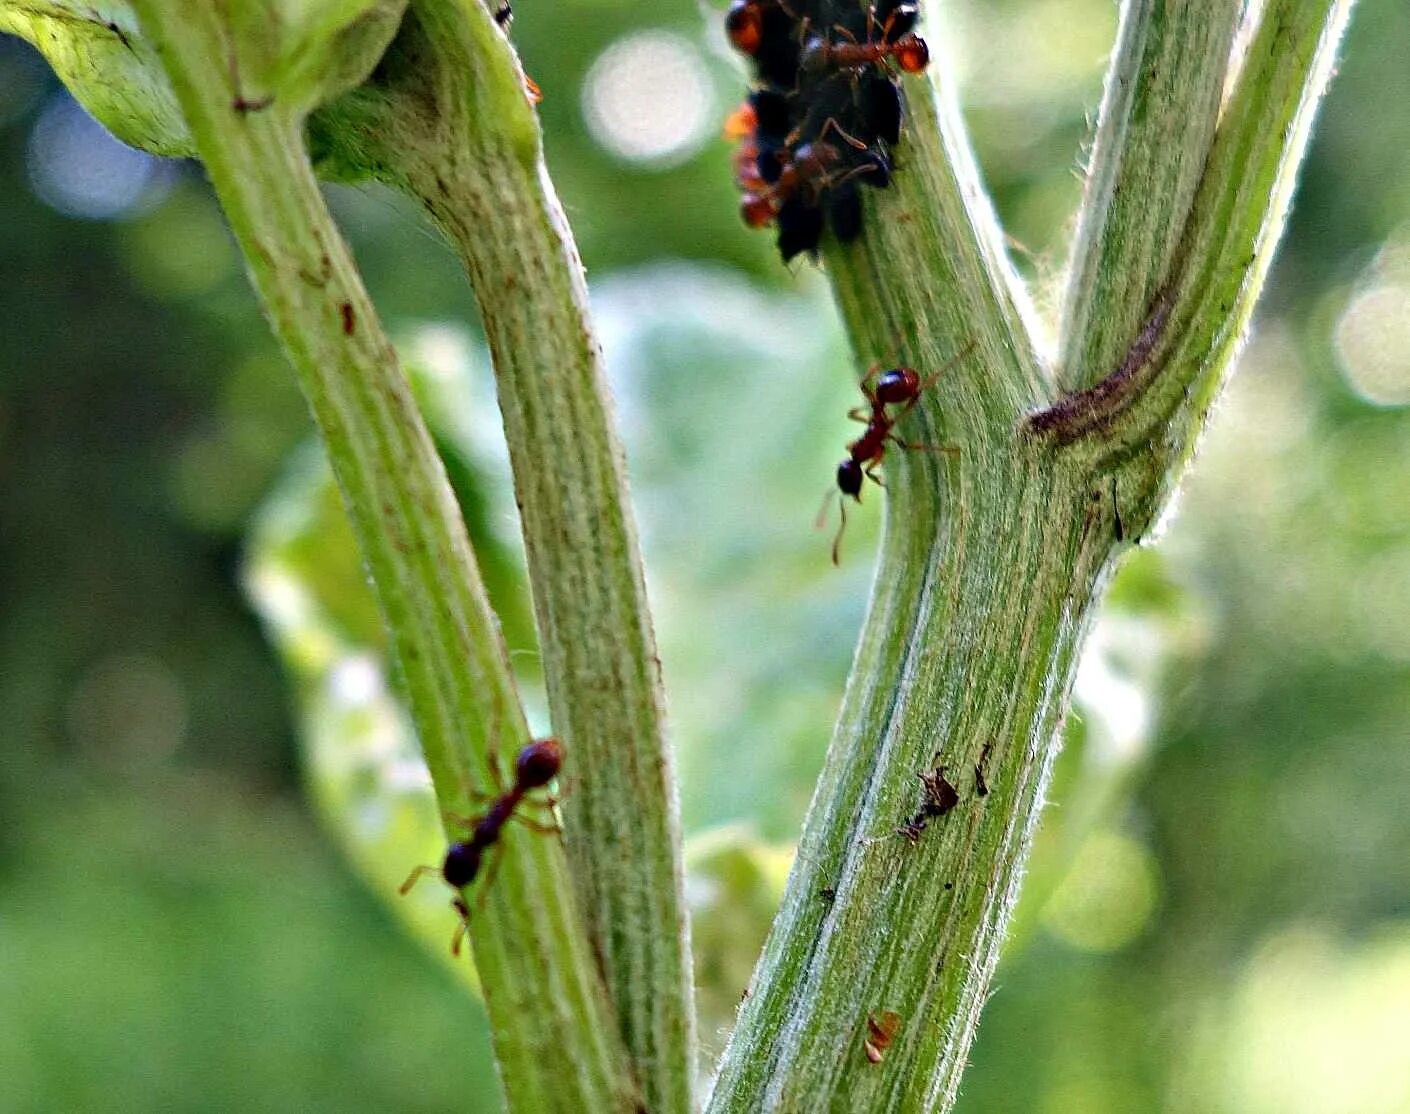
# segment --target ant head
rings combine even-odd
[[[925,40],[917,36],[909,35],[897,43],[894,56],[897,63],[904,72],[912,74],[920,74],[927,68],[930,60],[929,50]]]
[[[734,0],[727,12],[725,19],[725,30],[732,45],[742,53],[752,56],[757,53],[762,43],[763,33],[763,17],[759,0]]]
[[[456,889],[460,889],[473,882],[478,873],[482,855],[482,848],[473,842],[454,842],[449,845],[443,862],[442,873],[447,884]]]
[[[877,378],[874,393],[877,400],[885,404],[910,402],[916,398],[920,389],[920,377],[916,371],[907,367],[899,367],[886,371]]]
[[[525,789],[533,789],[545,787],[558,775],[563,759],[563,748],[555,737],[547,737],[532,742],[520,751],[516,761],[516,785]]]
[[[864,474],[860,463],[853,459],[849,458],[842,461],[838,466],[836,478],[838,488],[844,496],[849,496],[860,502],[860,495]]]
[[[765,195],[754,193],[747,193],[742,196],[740,209],[741,217],[748,226],[756,229],[765,227],[775,216],[775,212],[771,199]]]

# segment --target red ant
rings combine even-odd
[[[821,37],[813,37],[804,44],[799,66],[805,71],[817,73],[832,69],[860,69],[889,58],[895,61],[902,71],[911,74],[920,74],[928,67],[930,59],[929,50],[925,40],[913,34],[908,34],[893,42],[882,40],[836,43]]]
[[[504,827],[512,818],[539,832],[554,833],[560,830],[557,826],[540,824],[515,811],[530,792],[545,787],[557,777],[563,760],[563,749],[557,739],[549,737],[531,742],[520,751],[515,762],[515,778],[510,788],[494,798],[486,812],[475,818],[451,817],[470,831],[469,839],[450,843],[441,865],[421,865],[414,868],[398,892],[405,896],[425,873],[439,873],[446,884],[460,892],[476,880],[485,854],[497,845]],[[458,891],[451,904],[461,916],[451,944],[452,954],[458,956],[469,924],[470,909]],[[499,860],[495,858],[480,894],[481,904],[492,883]],[[546,802],[550,807],[557,802],[550,799]],[[491,767],[497,768],[492,755]]]
[[[932,376],[923,381],[914,369],[902,366],[881,372],[880,365],[873,366],[859,384],[868,405],[849,410],[848,418],[865,423],[863,434],[847,445],[848,457],[837,466],[836,481],[841,522],[832,546],[832,562],[837,565],[840,559],[840,544],[846,525],[845,497],[850,497],[859,503],[864,479],[870,479],[879,486],[885,486],[875,472],[883,461],[888,443],[907,449],[958,454],[958,448],[906,441],[895,434],[894,428],[917,404],[923,392],[935,383],[946,370],[972,350],[975,344],[972,340],[968,346]],[[826,498],[817,525],[822,526],[827,510]],[[898,404],[901,410],[894,415],[886,408]]]
[[[800,190],[807,190],[809,203],[815,204],[824,190],[836,188],[852,178],[865,174],[876,174],[885,167],[879,155],[841,172],[832,169],[843,160],[838,147],[820,140],[799,146],[783,165],[778,177],[771,185],[766,184],[748,162],[736,162],[736,179],[746,191],[741,198],[740,216],[751,228],[762,228],[777,216],[781,205]],[[839,133],[850,142],[857,143],[838,128]],[[829,119],[828,124],[835,125],[835,121]],[[750,147],[746,143],[743,153]]]
[[[800,69],[817,74],[830,69],[859,69],[891,59],[905,73],[920,74],[928,67],[930,59],[929,48],[925,41],[910,30],[919,14],[918,4],[903,0],[888,15],[877,37],[875,7],[869,7],[867,14],[867,37],[865,42],[859,42],[851,31],[839,24],[834,28],[850,41],[846,42],[833,42],[822,36],[810,36],[804,43],[800,59]],[[898,24],[903,31],[896,39],[891,37]]]
[[[830,144],[819,142],[801,145],[784,164],[777,180],[758,192],[746,192],[741,199],[741,214],[746,224],[754,228],[761,228],[776,216],[779,206],[802,187],[816,193],[830,185],[828,169],[839,161],[839,152]],[[763,185],[762,179],[741,175],[740,181],[746,188]]]

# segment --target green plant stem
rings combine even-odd
[[[143,28],[166,69],[201,157],[249,265],[254,286],[299,375],[323,437],[377,590],[443,812],[448,817],[473,811],[472,788],[495,784],[491,743],[517,747],[528,738],[502,645],[443,469],[349,254],[325,207],[303,145],[302,116],[278,97],[256,112],[235,108],[238,46],[218,0],[137,0]],[[515,1110],[605,1111],[631,1109],[635,1100],[623,1049],[576,906],[560,841],[515,831],[502,839],[497,878],[482,913],[472,921],[471,937],[510,1107]]]
[[[1130,0],[1122,6],[1117,42],[1108,74],[1070,268],[1062,334],[1061,385],[1069,391],[1088,387],[1106,377],[1122,358],[1146,318],[1156,294],[1166,285],[1209,156],[1242,0],[1189,0],[1175,5],[1156,0]]]
[[[958,447],[959,455],[894,450],[888,456],[886,533],[871,608],[835,734],[780,913],[728,1049],[710,1106],[712,1112],[935,1109],[958,1082],[1039,802],[1076,646],[1110,544],[1084,490],[1013,439],[1016,417],[1045,398],[1048,387],[1037,362],[972,162],[952,112],[938,115],[924,85],[911,86],[905,173],[868,205],[867,233],[855,247],[830,246],[827,261],[840,307],[860,353],[892,358],[898,332],[906,341],[899,358],[927,372],[974,344],[925,397],[904,436]],[[961,798],[951,813],[933,819],[914,844],[896,832],[922,805],[920,773],[942,765]],[[867,1019],[887,1011],[900,1015],[900,1029],[879,1065],[866,1057]],[[983,760],[989,795],[977,795],[974,768]]]
[[[1031,431],[1060,445],[1070,467],[1115,473],[1126,532],[1138,539],[1166,506],[1207,420],[1208,412],[1243,341],[1283,229],[1315,114],[1333,71],[1337,47],[1351,13],[1352,0],[1269,0],[1246,52],[1236,86],[1225,107],[1166,287],[1157,297],[1134,348],[1142,358],[1127,360],[1105,379],[1029,417]],[[1139,271],[1146,258],[1138,255],[1133,264]]]
[[[691,1108],[693,1018],[676,793],[664,728],[660,675],[620,446],[614,432],[600,349],[590,323],[581,264],[542,160],[540,131],[524,93],[522,74],[502,32],[476,0],[415,0],[401,33],[380,66],[376,80],[316,121],[325,165],[350,174],[372,173],[420,201],[460,254],[476,296],[493,359],[523,528],[554,730],[565,742],[575,788],[564,821],[572,871],[648,1110],[664,1114]]]
[[[902,328],[905,356],[927,371],[972,338],[976,348],[924,398],[902,436],[958,446],[960,454],[888,453],[886,532],[871,606],[837,728],[778,918],[723,1061],[710,1111],[944,1111],[954,1102],[1044,794],[1084,630],[1131,524],[1143,529],[1161,494],[1175,483],[1256,298],[1349,4],[1323,0],[1272,0],[1173,246],[1164,232],[1123,236],[1121,249],[1096,249],[1104,267],[1170,265],[1172,289],[1142,304],[1116,348],[1116,389],[1060,399],[1027,421],[1023,411],[1042,402],[1047,387],[1032,366],[1005,268],[991,250],[990,219],[948,101],[937,141],[926,91],[913,85],[905,168],[890,191],[871,200],[862,242],[826,251],[837,298],[859,353],[889,355]],[[939,767],[959,799],[911,842],[895,833],[923,804],[917,773]],[[1145,144],[1142,173],[1180,181],[1190,168],[1189,149]],[[867,1056],[868,1020],[895,1012],[900,1027],[877,1063]],[[1180,92],[1184,104],[1217,102],[1222,67],[1199,68],[1204,90]],[[1102,273],[1090,287],[1116,295],[1119,276]]]

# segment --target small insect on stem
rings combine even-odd
[[[439,873],[445,883],[455,891],[461,891],[476,881],[485,856],[499,841],[502,830],[510,820],[516,820],[535,831],[551,834],[559,830],[556,825],[541,824],[516,811],[530,792],[547,787],[557,776],[562,765],[563,751],[557,739],[550,737],[531,742],[520,751],[516,759],[514,781],[508,789],[492,799],[489,808],[480,816],[471,818],[453,817],[469,831],[468,839],[450,844],[440,865],[423,865],[415,867],[399,889],[401,895],[407,894],[423,875]],[[451,952],[458,956],[469,924],[470,910],[462,895],[458,892],[451,902],[461,918],[452,940]],[[477,906],[482,905],[491,885],[498,862],[496,857],[481,889]],[[552,804],[553,800],[530,803]]]
[[[1114,526],[1115,538],[1118,543],[1124,542],[1126,537],[1124,524],[1121,515],[1116,476],[1114,474],[1111,478],[1111,493],[1114,516]]]
[[[975,791],[978,796],[983,797],[988,795],[990,790],[988,785],[986,772],[990,756],[993,749],[993,741],[985,743],[978,761],[974,767]]]
[[[867,42],[834,42],[820,36],[809,39],[803,46],[800,61],[801,68],[808,73],[822,73],[833,70],[859,69],[891,60],[905,73],[920,74],[929,66],[930,54],[925,40],[913,34],[908,34],[895,41],[878,40]]]
[[[846,526],[845,500],[849,497],[860,504],[863,481],[869,479],[879,486],[885,487],[875,470],[882,464],[889,443],[907,449],[957,455],[959,448],[904,440],[895,433],[895,427],[915,407],[924,391],[933,385],[947,370],[973,350],[976,343],[972,341],[937,372],[923,380],[915,369],[902,366],[883,371],[875,364],[859,384],[867,404],[849,411],[848,417],[866,425],[862,435],[847,445],[848,456],[838,466],[836,476],[840,522],[831,550],[833,565],[839,564],[841,540]],[[816,520],[819,530],[825,524],[830,491]],[[890,406],[900,406],[899,412],[891,413]]]
[[[921,806],[911,819],[897,829],[897,833],[913,843],[917,842],[932,819],[943,816],[952,810],[959,802],[959,790],[945,777],[944,766],[938,766],[931,770],[919,772],[916,776],[922,781],[924,795]]]
[[[881,1063],[887,1050],[890,1046],[901,1026],[902,1018],[896,1011],[884,1010],[877,1013],[867,1013],[867,1034],[863,1042],[863,1051],[868,1061],[873,1064]]]

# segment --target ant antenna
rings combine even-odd
[[[847,521],[844,496],[839,495],[837,499],[840,517],[840,525],[831,547],[832,563],[837,567],[840,563],[840,544]],[[818,513],[815,518],[814,529],[819,530],[823,529],[826,525],[830,509],[833,489],[829,488],[825,493]]]
[[[847,519],[845,507],[845,497],[838,495],[838,502],[840,517],[840,523],[831,548],[832,563],[836,567],[840,565],[840,545],[847,523]]]

